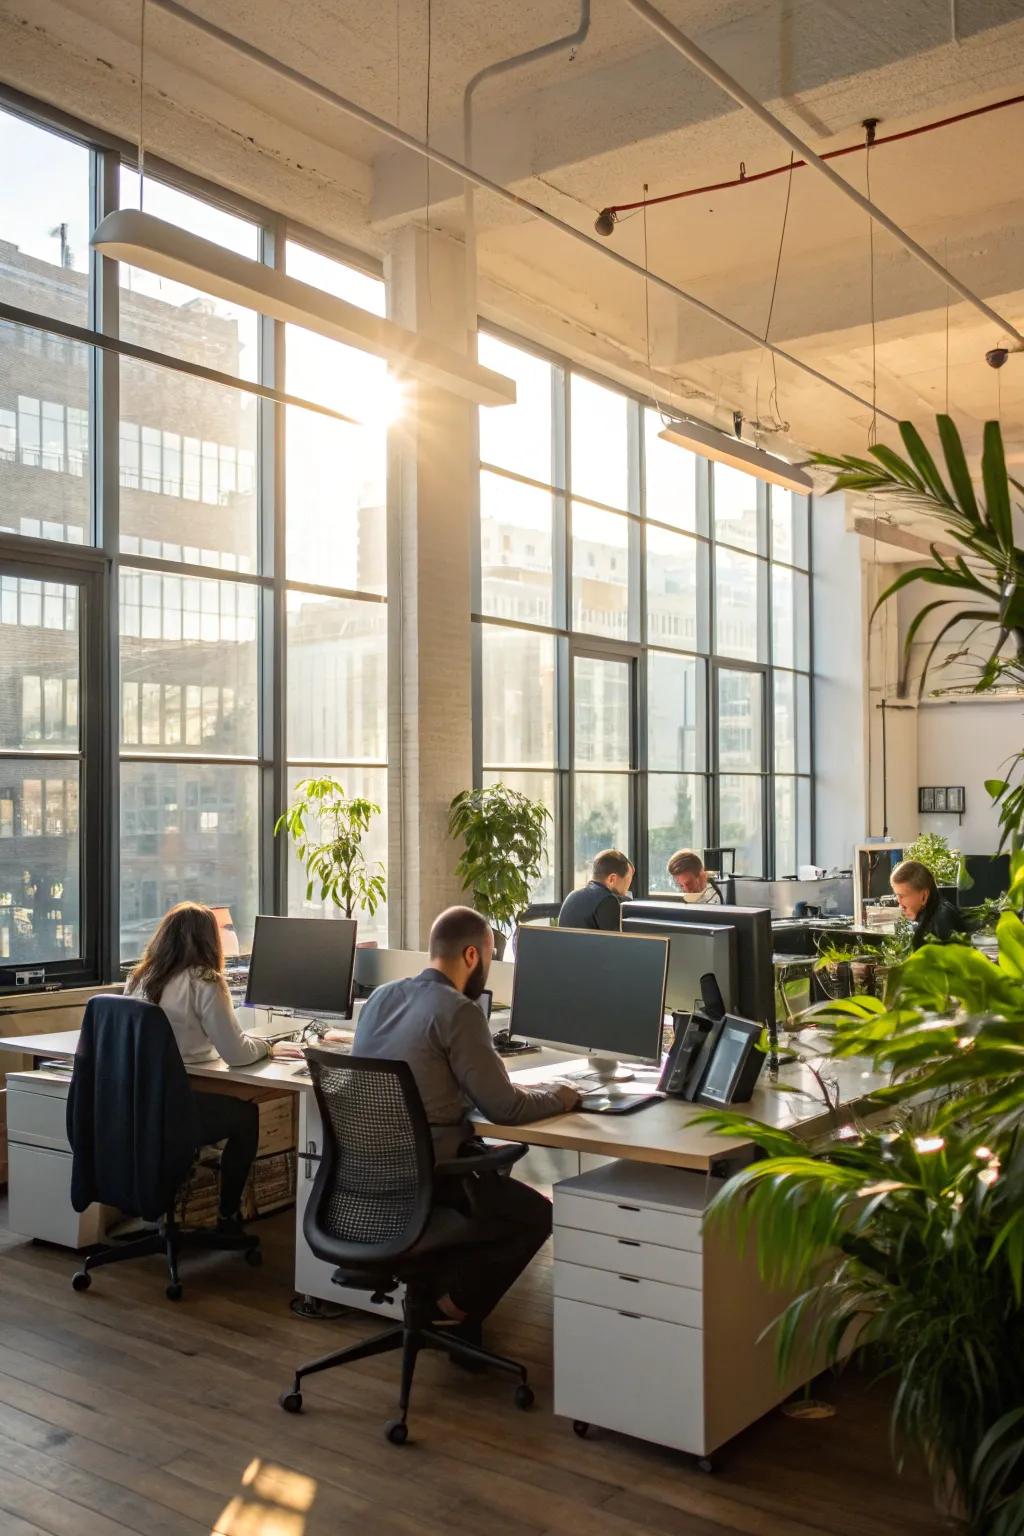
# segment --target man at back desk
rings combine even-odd
[[[433,924],[429,942],[430,965],[417,977],[378,986],[360,1012],[352,1048],[354,1055],[406,1061],[412,1069],[432,1130],[437,1161],[453,1158],[474,1141],[468,1112],[474,1104],[493,1122],[517,1126],[575,1109],[580,1097],[570,1086],[524,1089],[514,1085],[492,1044],[488,1024],[477,1001],[485,987],[494,948],[493,933],[484,917],[466,906],[443,911]],[[457,1322],[484,1319],[543,1245],[552,1228],[551,1204],[543,1195],[513,1178],[488,1176],[475,1186],[475,1217],[480,1223],[480,1243],[454,1259],[437,1307],[442,1315]],[[460,1205],[465,1198],[461,1180],[441,1188],[436,1193],[440,1203]]]
[[[558,927],[615,931],[621,930],[621,905],[628,897],[634,874],[634,866],[624,854],[614,849],[608,849],[597,854],[593,861],[591,878],[587,885],[570,893],[562,904],[558,918]]]

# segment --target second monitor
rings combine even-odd
[[[670,950],[665,1002],[666,1010],[689,1013],[701,996],[701,978],[710,973],[716,977],[726,1010],[732,1009],[737,990],[736,981],[737,951],[735,928],[708,924],[689,924],[670,923],[644,916],[634,916],[631,910],[635,902],[623,907],[622,932],[663,936],[669,940]]]
[[[733,1008],[744,1017],[775,1029],[776,1020],[771,909],[721,905],[697,905],[671,901],[651,899],[632,901],[624,911],[630,921],[639,918],[672,925],[691,924],[731,927],[735,930],[736,980]]]
[[[260,915],[256,918],[245,1005],[295,1011],[300,1014],[349,1016],[350,1012],[357,923],[348,919],[292,918]]]
[[[509,1033],[543,1044],[587,1053],[600,1076],[613,1077],[617,1060],[658,1064],[661,1058],[665,990],[668,961],[668,942],[664,937],[585,930],[524,927],[519,930]]]

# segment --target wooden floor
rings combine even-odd
[[[932,1536],[941,1530],[920,1477],[894,1473],[888,1451],[885,1396],[850,1378],[829,1390],[839,1409],[833,1418],[807,1422],[773,1414],[728,1447],[715,1474],[707,1477],[684,1456],[606,1433],[581,1442],[550,1410],[550,1266],[538,1262],[496,1315],[489,1341],[529,1362],[539,1404],[529,1415],[515,1411],[503,1380],[465,1375],[441,1358],[420,1359],[409,1446],[392,1448],[380,1432],[393,1407],[397,1380],[394,1356],[325,1375],[309,1385],[302,1417],[285,1416],[275,1401],[295,1364],[373,1331],[375,1319],[307,1323],[290,1315],[291,1212],[260,1225],[266,1256],[260,1271],[227,1256],[197,1256],[186,1269],[184,1300],[166,1302],[158,1260],[100,1271],[88,1295],[71,1291],[72,1255],[26,1243],[10,1233],[0,1205],[0,1533],[9,1536],[340,1536],[349,1532],[375,1536],[642,1536]]]

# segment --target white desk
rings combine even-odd
[[[584,1424],[592,1422],[705,1457],[801,1385],[799,1377],[780,1383],[774,1370],[774,1340],[761,1335],[789,1299],[768,1293],[757,1272],[755,1242],[749,1237],[743,1255],[729,1232],[703,1230],[703,1210],[722,1182],[716,1175],[730,1158],[743,1158],[749,1141],[715,1136],[692,1123],[700,1107],[669,1099],[629,1116],[601,1116],[581,1110],[530,1125],[507,1127],[474,1116],[478,1134],[576,1153],[575,1176],[555,1183],[554,1286],[555,1411]],[[401,1309],[398,1294],[375,1306],[366,1292],[348,1292],[332,1282],[333,1266],[316,1259],[304,1241],[302,1225],[316,1164],[301,1155],[321,1151],[321,1124],[309,1077],[297,1075],[298,1062],[268,1060],[233,1070],[220,1063],[189,1064],[192,1076],[286,1088],[301,1094],[296,1212],[295,1289],[302,1294],[393,1316]],[[826,1134],[886,1080],[857,1061],[833,1063],[843,1106],[839,1112],[825,1109],[810,1072],[797,1064],[780,1069],[779,1084],[800,1092],[780,1092],[762,1078],[746,1111],[766,1123],[810,1138]],[[72,1057],[79,1031],[17,1037],[16,1049],[48,1058]],[[511,1073],[523,1085],[584,1062],[545,1050]],[[63,1154],[70,1180],[70,1148]],[[15,1043],[0,1037],[0,1051]]]

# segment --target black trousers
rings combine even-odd
[[[257,1150],[259,1135],[259,1111],[254,1102],[219,1093],[193,1090],[199,1123],[200,1145],[226,1142],[221,1155],[220,1174],[220,1214],[231,1219],[239,1214],[243,1190]]]
[[[447,1291],[455,1305],[475,1320],[485,1319],[531,1261],[552,1231],[552,1202],[531,1187],[512,1178],[489,1174],[473,1179],[470,1190],[459,1179],[440,1183],[435,1196],[437,1202],[467,1212],[480,1237],[470,1245],[452,1250],[439,1293]]]

